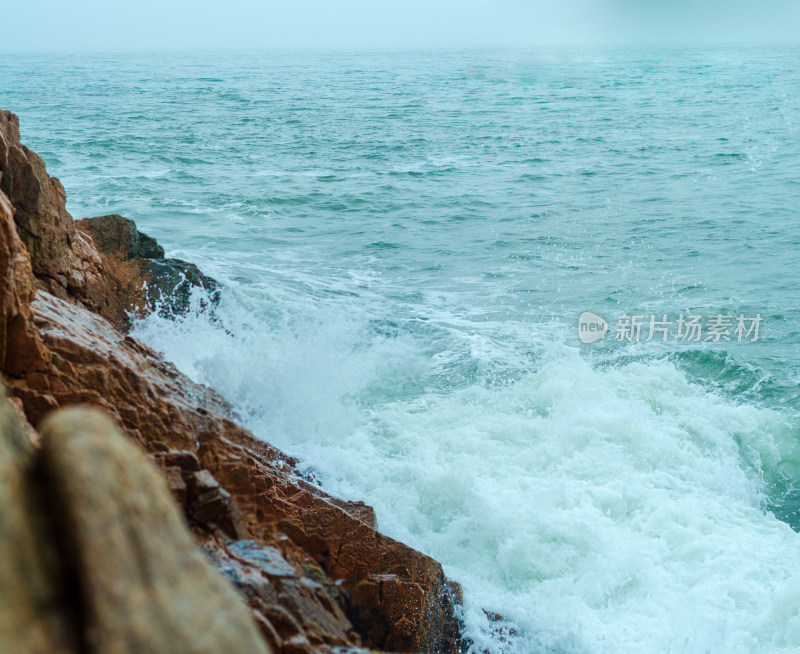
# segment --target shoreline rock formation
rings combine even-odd
[[[157,311],[169,318],[185,312],[189,307],[191,290],[195,287],[202,288],[212,303],[217,303],[219,295],[218,283],[201,272],[195,264],[172,258],[165,258],[164,249],[152,238],[138,231],[133,221],[117,214],[78,220],[75,227],[90,236],[101,257],[106,274],[115,280],[117,294],[128,300],[128,312],[141,316],[151,311]],[[123,330],[127,328],[127,313],[124,318],[117,321]]]
[[[0,536],[11,534],[9,556],[26,558],[23,538],[37,546],[52,532],[69,541],[66,557],[26,561],[32,572],[26,578],[3,579],[3,588],[24,588],[48,596],[47,611],[34,603],[27,615],[52,622],[50,633],[70,634],[53,650],[21,646],[17,651],[150,651],[149,617],[126,625],[114,607],[98,610],[98,597],[111,604],[132,600],[107,587],[116,576],[114,565],[103,561],[102,543],[129,551],[157,582],[176,574],[178,544],[136,548],[150,531],[140,511],[121,494],[114,506],[124,530],[116,535],[105,518],[96,521],[80,507],[84,500],[94,507],[101,498],[92,499],[109,474],[118,480],[147,479],[154,465],[195,541],[218,572],[232,583],[247,606],[264,650],[288,653],[380,651],[454,654],[462,650],[458,586],[446,579],[438,562],[378,532],[370,507],[330,496],[296,472],[295,461],[238,425],[229,404],[211,389],[192,382],[150,348],[126,334],[130,313],[142,315],[154,309],[176,314],[185,309],[190,286],[203,286],[213,300],[218,285],[189,263],[164,258],[160,246],[121,215],[74,221],[65,208],[66,195],[59,181],[48,176],[42,159],[19,142],[19,120],[10,112],[0,111],[0,370],[9,397],[0,435],[0,448],[25,452],[2,462],[11,471],[0,487]],[[34,505],[16,506],[18,496],[7,490],[33,466],[47,483],[58,485],[67,504],[55,526]],[[99,442],[115,428],[90,411],[62,408],[89,404],[110,415],[126,439],[118,449],[133,448],[145,453],[126,471],[114,445]],[[18,636],[2,614],[14,608],[0,604],[0,642]],[[65,599],[63,578],[89,592]],[[173,644],[162,651],[223,651],[218,647],[192,649]],[[215,584],[199,572],[198,584]],[[103,496],[122,492],[111,484]],[[263,651],[239,646],[224,651]],[[40,580],[56,579],[55,590]],[[92,489],[92,469],[99,487]],[[55,436],[66,429],[72,437]]]

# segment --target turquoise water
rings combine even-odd
[[[800,448],[800,350],[800,286],[795,258],[800,238],[800,49],[608,50],[112,55],[0,57],[0,106],[20,114],[23,139],[65,184],[73,216],[124,213],[176,255],[196,262],[225,285],[219,324],[198,313],[177,324],[150,317],[135,332],[192,376],[222,391],[257,435],[296,455],[328,490],[374,504],[381,529],[436,557],[465,589],[465,622],[476,652],[800,652]],[[707,342],[661,341],[617,342],[614,331],[620,314],[762,316],[758,341]],[[611,324],[607,338],[587,346],[578,339],[578,315],[595,311]],[[483,610],[504,615],[505,623],[489,623]]]

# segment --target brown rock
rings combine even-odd
[[[20,143],[18,116],[6,111],[0,111],[0,191],[4,192],[14,209],[14,218],[19,235],[29,254],[36,286],[62,299],[78,302],[99,313],[123,330],[130,326],[129,313],[141,315],[155,309],[170,317],[188,310],[191,288],[204,287],[213,303],[218,300],[217,283],[205,275],[193,264],[176,259],[165,259],[163,248],[152,238],[138,231],[133,222],[116,214],[75,222],[66,209],[66,193],[59,180],[48,175],[44,162],[38,155]]]
[[[67,288],[74,267],[71,261],[70,250],[75,239],[75,228],[72,218],[65,209],[66,193],[58,180],[47,175],[44,163],[39,156],[20,143],[19,124],[17,116],[7,111],[0,111],[0,187],[16,209],[15,218],[21,238],[29,252],[34,272],[49,281],[48,286]]]
[[[35,425],[50,408],[49,398],[61,406],[86,402],[102,406],[111,412],[134,438],[147,447],[148,442],[164,444],[173,448],[194,450],[198,436],[220,427],[221,417],[218,412],[228,411],[226,402],[209,389],[193,383],[151,350],[136,340],[125,336],[100,316],[89,312],[77,305],[40,291],[32,305],[35,325],[44,343],[59,362],[58,374],[32,383],[11,381],[12,393],[21,398],[30,421]]]
[[[231,496],[226,490],[219,488],[199,494],[190,500],[189,511],[190,518],[198,524],[207,526],[212,529],[218,528],[229,537],[235,539],[247,538],[249,534],[246,522]]]
[[[371,528],[377,531],[377,520],[375,512],[373,508],[362,501],[347,501],[336,498],[330,498],[330,501],[341,508],[347,513]]]
[[[183,474],[191,499],[187,502],[189,519],[202,530],[212,533],[217,529],[235,540],[248,532],[266,544],[275,540],[283,531],[333,579],[340,580],[343,591],[374,574],[393,574],[424,589],[424,611],[410,621],[418,631],[407,651],[454,652],[459,648],[459,626],[454,614],[456,602],[436,561],[374,531],[374,514],[363,505],[346,503],[326,495],[291,470],[292,460],[270,446],[259,442],[226,417],[229,406],[210,390],[192,383],[143,345],[120,334],[101,318],[42,292],[34,303],[36,323],[47,346],[62,359],[69,390],[50,393],[61,405],[85,401],[106,406],[147,450],[156,442],[192,452],[199,446],[200,464],[231,496],[192,494],[192,489],[215,486],[203,473],[198,478]],[[369,633],[382,635],[375,642],[365,637],[365,644],[381,648],[402,640],[389,634],[408,632],[409,622],[392,629],[399,612],[387,601],[366,614],[358,603],[347,604],[349,614],[363,633],[366,623],[358,616],[367,615],[384,626]],[[188,468],[197,467],[193,455],[158,452],[156,456],[185,460]],[[247,524],[235,523],[240,509]],[[406,600],[397,598],[398,607]]]
[[[88,227],[95,245],[101,253],[121,261],[126,261],[137,258],[155,259],[164,258],[165,254],[164,249],[151,237],[138,231],[134,222],[117,214],[113,214],[82,220],[82,224]]]
[[[151,237],[138,231],[133,221],[116,214],[84,219],[76,223],[79,229],[90,236],[101,254],[107,273],[116,280],[116,290],[129,310],[140,316],[155,310],[169,318],[189,310],[191,293],[194,288],[203,288],[212,303],[218,302],[218,285],[215,280],[203,274],[194,264],[173,258],[165,258],[163,248]]]
[[[342,508],[340,499],[332,498],[314,486],[272,464],[248,448],[220,439],[209,439],[200,444],[200,457],[203,465],[216,471],[216,479],[229,490],[248,520],[252,531],[267,539],[270,534],[282,532],[318,563],[329,577],[337,582],[343,591],[349,592],[348,615],[367,646],[401,652],[459,652],[461,624],[457,617],[458,598],[453,593],[439,563],[407,546],[381,534],[360,519],[361,512],[353,515]]]
[[[0,390],[0,562],[0,650],[4,652],[18,652],[28,654],[78,654],[80,641],[73,614],[68,608],[68,597],[58,555],[51,533],[43,519],[43,513],[36,494],[37,484],[34,478],[34,453],[30,443],[21,430]]]
[[[152,654],[165,653],[269,652],[248,612],[228,584],[219,578],[191,539],[160,475],[148,463],[145,457],[119,435],[111,421],[97,410],[74,408],[51,415],[43,425],[42,471],[48,480],[69,538],[68,549],[81,584],[86,636],[91,652]]]
[[[5,195],[0,191],[0,368],[5,374],[19,377],[29,374],[51,372],[50,354],[43,345],[33,324],[31,306],[35,292],[35,283],[27,250],[18,236],[13,219],[13,210]]]
[[[166,468],[164,472],[169,490],[177,502],[179,506],[185,510],[188,496],[187,491],[187,486],[185,482],[180,468],[176,466],[171,466]]]
[[[250,540],[227,543],[223,548],[211,547],[209,553],[216,568],[234,584],[245,598],[256,616],[259,624],[268,625],[265,635],[276,642],[282,651],[301,642],[317,646],[356,647],[359,641],[341,608],[326,586],[305,573],[291,548],[284,551],[274,546],[266,546]]]
[[[66,194],[59,180],[48,175],[44,163],[40,157],[20,143],[18,117],[7,111],[0,111],[0,191],[5,193],[14,209],[14,219],[18,233],[30,256],[34,287],[45,290],[60,298],[81,303],[105,316],[121,327],[128,326],[127,308],[128,298],[118,290],[117,280],[104,269],[102,258],[92,242],[91,237],[77,230],[76,225],[66,209]]]
[[[195,453],[185,450],[171,450],[160,454],[156,457],[162,460],[166,466],[177,466],[183,473],[196,472],[201,470],[200,462]]]

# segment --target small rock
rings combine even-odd
[[[177,466],[182,472],[197,472],[201,470],[200,462],[197,457],[193,452],[186,450],[168,450],[162,457],[166,466]]]
[[[187,486],[183,479],[182,473],[180,468],[176,466],[171,466],[165,469],[165,474],[169,490],[180,506],[185,506],[187,499]]]

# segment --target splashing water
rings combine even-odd
[[[307,308],[303,318],[269,321],[255,319],[230,289],[219,311],[222,327],[198,312],[176,323],[153,316],[138,324],[134,335],[165,350],[185,372],[223,392],[255,434],[299,456],[331,491],[353,498],[366,498],[376,507],[380,529],[442,560],[448,575],[464,584],[467,636],[479,651],[543,652],[765,652],[800,644],[800,557],[798,534],[767,511],[770,477],[796,450],[797,423],[781,412],[735,403],[692,382],[667,358],[594,368],[575,348],[550,343],[540,355],[536,370],[503,384],[472,383],[451,390],[414,388],[415,379],[436,378],[436,362],[419,337],[378,335],[352,313],[345,319]],[[487,612],[504,617],[499,625],[487,619]]]

